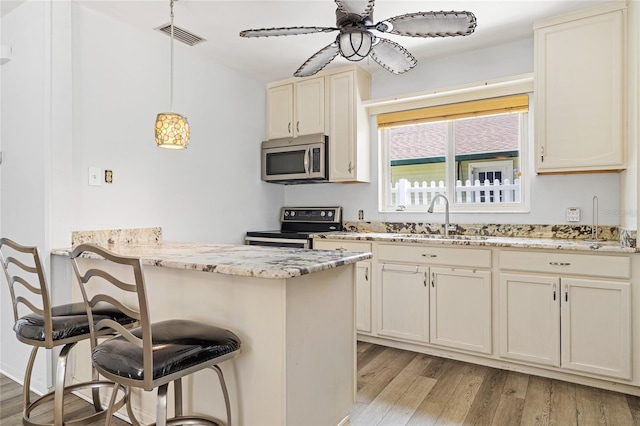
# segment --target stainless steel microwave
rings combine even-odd
[[[328,137],[322,133],[291,138],[284,138],[264,141],[261,146],[262,180],[270,182],[287,184],[317,182],[328,181]]]

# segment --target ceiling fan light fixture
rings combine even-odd
[[[348,31],[343,32],[339,35],[338,40],[341,55],[351,61],[359,61],[365,58],[369,55],[373,44],[374,38],[373,34],[368,31],[358,30]]]

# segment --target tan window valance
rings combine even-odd
[[[447,120],[497,114],[511,112],[523,112],[528,111],[528,105],[529,101],[527,93],[517,95],[493,98],[424,108],[381,114],[377,116],[378,127],[380,128]]]

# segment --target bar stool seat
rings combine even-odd
[[[233,353],[240,349],[240,340],[231,331],[209,325],[187,320],[170,320],[151,324],[153,355],[153,380],[158,381],[164,378],[213,360],[220,362],[221,358]],[[92,354],[92,362],[101,370],[117,376],[140,381],[144,380],[145,372],[143,361],[143,348],[132,343],[122,336],[116,336],[101,343],[95,348]],[[131,329],[131,334],[142,339],[142,328]],[[168,379],[164,382],[172,381]]]
[[[69,255],[90,316],[97,301],[109,301],[125,313],[139,320],[139,327],[127,330],[115,321],[108,319],[89,323],[92,334],[109,328],[120,334],[98,343],[92,337],[92,361],[95,368],[108,379],[125,386],[139,388],[149,391],[157,388],[156,425],[181,424],[231,425],[231,415],[230,400],[222,371],[218,364],[237,356],[241,349],[241,341],[233,332],[210,324],[186,319],[175,319],[151,323],[141,258],[122,256],[94,244],[80,244]],[[205,369],[212,369],[217,373],[225,403],[227,423],[208,415],[182,415],[182,377]],[[167,418],[167,392],[169,383],[173,383],[175,417]],[[102,258],[100,268],[94,263],[86,266],[77,261],[79,257]],[[129,398],[127,405],[129,419],[133,425],[139,425]],[[108,285],[108,290],[103,286],[93,290],[96,280]],[[110,402],[109,413],[115,410]],[[112,417],[107,414],[107,426]],[[127,300],[127,305],[118,301]],[[111,275],[117,270],[118,276]]]
[[[122,396],[113,404],[119,408],[125,405],[128,395],[126,388],[122,385],[116,389],[112,381],[100,380],[96,369],[92,369],[92,380],[70,385],[65,384],[67,362],[70,351],[79,341],[88,340],[92,337],[90,321],[87,309],[84,303],[79,303],[51,306],[48,287],[37,247],[21,245],[7,238],[0,238],[0,258],[11,295],[14,318],[13,330],[18,340],[33,347],[26,367],[23,385],[23,424],[34,426],[45,425],[64,426],[81,426],[104,420],[108,413],[101,405],[99,390],[105,388],[116,392],[111,397]],[[62,347],[57,360],[55,383],[53,390],[31,401],[30,390],[31,377],[37,353],[39,348],[52,349],[56,347]],[[64,408],[65,395],[83,389],[91,389],[95,413],[70,419],[65,417]],[[126,329],[138,325],[138,320],[118,310],[110,303],[102,302],[96,308],[94,322],[109,318]],[[53,400],[53,422],[44,423],[32,420],[31,415],[36,408]],[[102,330],[95,334],[102,337],[109,334],[113,334],[111,330]],[[21,316],[22,311],[28,312]]]
[[[83,339],[88,339],[90,335],[89,322],[86,309],[84,303],[75,303],[55,306],[51,307],[52,325],[52,329],[51,340],[56,341],[70,338],[79,337]],[[18,339],[25,343],[30,344],[34,341],[44,342],[46,338],[47,333],[45,329],[45,320],[44,316],[32,313],[19,318],[15,323],[13,329]],[[109,318],[123,325],[135,324],[136,320],[126,315],[109,305],[105,304],[94,311],[94,319],[96,322],[102,319]]]

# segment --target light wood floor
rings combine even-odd
[[[358,386],[357,399],[350,412],[352,426],[392,425],[506,425],[608,425],[615,426],[640,425],[640,398],[585,386],[455,361],[407,351],[358,342]],[[0,426],[21,426],[22,387],[0,374]],[[71,395],[71,416],[91,412],[90,404]],[[36,413],[38,421],[45,421],[52,416],[51,408],[45,406]],[[115,426],[126,426],[125,422],[115,418]]]
[[[480,366],[382,346],[358,342],[358,385],[357,400],[350,412],[352,426],[395,425],[528,425],[612,425],[617,426],[640,425],[640,398],[623,394],[565,382]]]

